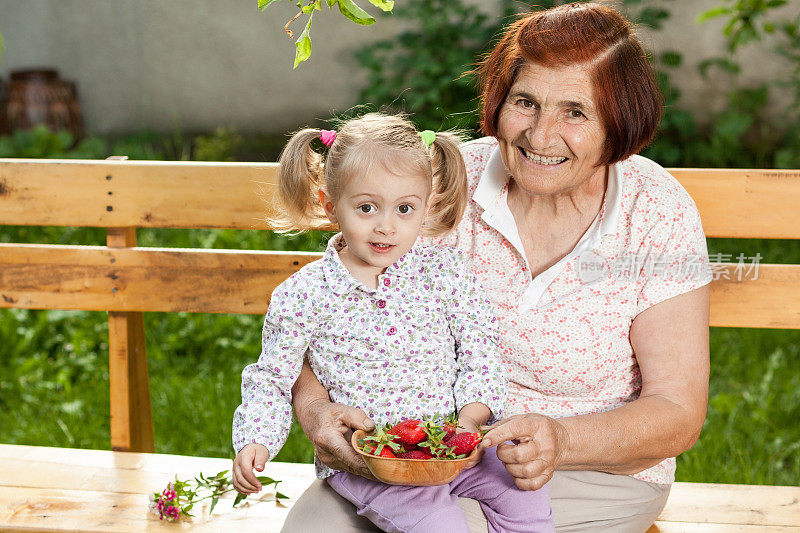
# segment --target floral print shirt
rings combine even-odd
[[[233,416],[233,443],[237,454],[247,443],[263,443],[273,459],[287,439],[292,422],[291,389],[299,375],[305,356],[321,383],[328,389],[332,401],[363,409],[378,425],[395,420],[452,412],[474,401],[487,405],[495,418],[501,416],[506,396],[505,372],[500,359],[496,322],[491,305],[476,282],[470,266],[457,249],[417,244],[379,276],[377,289],[370,289],[353,277],[341,261],[337,251],[343,244],[340,233],[331,239],[322,259],[305,266],[274,290],[263,328],[262,351],[259,360],[244,369],[242,377],[242,402]],[[335,472],[316,460],[318,477],[326,477]]]
[[[606,194],[599,215],[570,254],[537,276],[532,276],[515,221],[507,203],[509,177],[494,138],[483,138],[461,145],[469,180],[469,203],[457,230],[429,242],[457,247],[470,259],[477,277],[495,307],[500,324],[501,354],[509,376],[507,415],[537,413],[556,418],[607,411],[624,405],[640,396],[643,380],[629,336],[632,322],[639,313],[663,301],[708,284],[712,278],[703,230],[696,205],[681,185],[661,165],[637,155],[610,166]],[[674,481],[675,459],[671,458],[632,476],[640,480],[662,484]]]

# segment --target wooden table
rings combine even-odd
[[[279,504],[274,501],[274,492],[265,491],[259,502],[232,509],[232,496],[221,500],[211,517],[207,516],[207,504],[194,520],[177,523],[162,522],[148,513],[148,495],[165,487],[174,477],[189,478],[200,472],[212,475],[230,467],[231,460],[170,455],[7,445],[0,445],[0,531],[46,531],[110,532],[175,531],[187,529],[202,532],[250,531],[279,532],[292,505],[314,479],[314,465],[270,462],[263,474],[281,480],[279,490],[291,499]],[[800,533],[800,487],[787,487],[685,483],[675,483],[667,505],[658,521],[647,533],[699,532],[704,533]]]

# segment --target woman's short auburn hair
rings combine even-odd
[[[586,64],[592,69],[591,76],[595,91],[595,102],[606,137],[604,150],[599,165],[612,164],[637,153],[653,140],[662,114],[662,97],[652,68],[645,52],[634,34],[632,24],[613,8],[596,3],[572,3],[525,15],[508,27],[495,47],[483,60],[478,68],[482,105],[481,127],[485,135],[497,136],[499,113],[521,67],[528,61],[551,69],[578,64]]]

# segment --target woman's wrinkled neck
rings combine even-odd
[[[528,220],[551,221],[563,221],[588,218],[593,220],[596,215],[600,212],[607,187],[609,171],[608,166],[602,166],[591,176],[577,186],[571,189],[559,191],[553,194],[533,194],[522,189],[514,180],[513,176],[509,179],[508,190],[508,206],[516,218],[522,218]]]

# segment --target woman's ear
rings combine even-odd
[[[319,190],[319,199],[328,219],[334,224],[338,224],[338,222],[335,213],[334,206],[329,196],[324,190]]]

